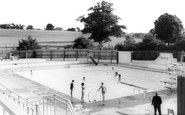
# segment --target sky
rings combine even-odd
[[[44,29],[48,23],[52,24],[56,27],[62,27],[65,29],[73,27],[78,27],[83,29],[84,25],[75,19],[82,15],[86,15],[90,12],[87,11],[90,7],[95,5],[97,2],[101,2],[103,0],[0,0],[1,5],[0,8],[0,24],[9,23],[22,24],[26,26],[29,25],[33,25],[34,28]],[[165,13],[168,13],[172,15],[176,15],[183,23],[184,26],[185,20],[185,15],[184,13],[185,9],[183,0],[104,0],[113,4],[114,9],[113,13],[121,18],[121,20],[119,20],[119,24],[128,27],[123,31],[130,33],[134,33],[143,32],[141,33],[149,32],[150,29],[154,28],[154,24],[155,20],[157,20],[159,16]]]

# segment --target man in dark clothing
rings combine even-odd
[[[74,81],[73,79],[70,85],[70,89],[71,93],[70,91],[71,97],[71,103],[73,103],[73,95],[74,83],[73,85]]]
[[[159,97],[157,92],[155,96],[154,96],[152,100],[152,104],[154,107],[154,115],[156,115],[158,109],[159,115],[161,115],[161,107],[162,101],[160,95]]]

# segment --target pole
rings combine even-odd
[[[177,115],[185,115],[185,108],[184,110],[185,104],[185,97],[184,99],[185,95],[185,76],[178,76],[177,83]]]
[[[54,115],[56,115],[56,95],[54,95]]]

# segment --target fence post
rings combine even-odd
[[[119,52],[117,50],[117,56],[116,54],[117,58],[116,56],[117,60],[117,64],[119,64]]]
[[[98,52],[98,62],[99,64],[100,56],[100,49]]]
[[[52,49],[50,52],[50,60],[52,61],[53,56]]]
[[[64,48],[63,59],[65,62],[65,50]]]
[[[76,62],[78,58],[78,50],[76,50]]]
[[[111,50],[111,62],[112,64],[113,56],[113,50]]]

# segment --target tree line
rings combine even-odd
[[[3,29],[12,29],[27,30],[40,30],[42,29],[36,28],[34,28],[33,25],[29,25],[27,26],[20,24],[8,23],[10,24],[0,24],[0,28]],[[62,31],[65,30],[61,27],[55,27],[53,24],[49,23],[48,23],[44,29],[45,30],[53,30]],[[80,32],[81,31],[79,27],[74,28],[74,27],[70,28],[69,28],[65,31],[76,31]]]
[[[127,51],[144,50],[185,50],[185,35],[184,28],[182,24],[182,22],[176,15],[172,15],[167,13],[163,14],[157,19],[154,22],[154,28],[150,29],[148,33],[125,33],[123,30],[128,28],[124,25],[119,25],[118,23],[121,18],[114,14],[113,13],[114,9],[112,3],[109,3],[105,1],[101,1],[103,2],[98,2],[87,10],[89,12],[87,16],[83,15],[78,17],[77,20],[78,21],[84,24],[84,28],[81,30],[82,34],[87,34],[91,35],[87,38],[86,38],[82,36],[75,39],[74,44],[74,45],[67,46],[66,48],[76,48],[80,49],[89,48],[94,48],[93,43],[97,42],[99,45],[99,49],[114,49]],[[117,44],[114,46],[106,48],[103,44],[109,41],[111,41],[110,36],[114,36],[118,38],[120,37],[126,39],[120,39],[121,42]],[[55,27],[51,24],[48,24],[45,29],[47,30],[51,30]],[[138,40],[138,38],[142,39],[141,42],[136,42],[136,37]],[[71,28],[68,30],[71,31],[75,29]]]
[[[185,50],[185,33],[184,28],[182,24],[182,22],[176,15],[172,15],[167,13],[162,14],[159,18],[154,21],[154,28],[150,29],[148,33],[141,34],[141,33],[134,34],[128,33],[123,32],[123,29],[127,29],[125,25],[118,25],[119,17],[113,14],[113,7],[112,9],[113,4],[105,1],[102,1],[89,8],[88,11],[92,11],[85,17],[84,15],[79,17],[78,20],[84,24],[84,29],[82,29],[82,33],[85,34],[90,33],[91,35],[88,39],[99,43],[100,47],[103,47],[103,43],[105,43],[111,40],[109,37],[112,36],[126,38],[121,42],[115,45],[117,46],[109,47],[119,50],[129,51],[142,50]],[[137,37],[141,39],[143,40],[140,42],[135,42]],[[83,38],[84,43],[86,43]]]

